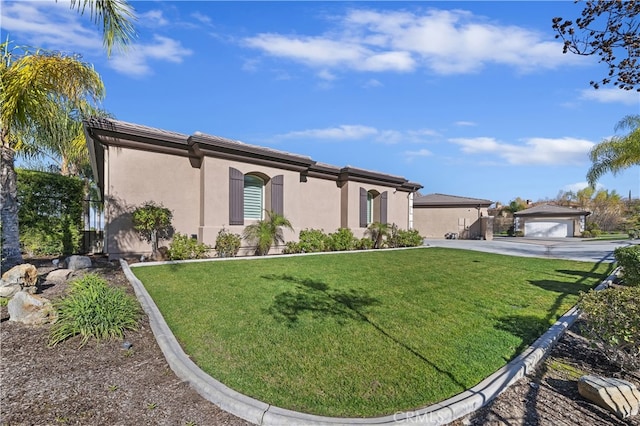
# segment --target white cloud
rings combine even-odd
[[[427,129],[401,131],[397,130],[380,130],[371,126],[357,125],[340,125],[340,126],[318,129],[313,129],[298,131],[294,131],[284,134],[276,136],[276,139],[311,139],[334,140],[363,140],[365,139],[380,143],[391,144],[395,144],[403,142],[410,142],[414,143],[427,142],[438,134],[434,131]]]
[[[561,189],[564,191],[570,191],[575,193],[588,187],[590,185],[585,181],[566,185]],[[600,190],[604,188],[603,184],[597,183],[596,186],[596,190]]]
[[[212,22],[211,18],[199,12],[195,12],[191,14],[191,18],[192,17],[202,23],[208,25],[210,25]]]
[[[481,137],[477,138],[455,138],[448,141],[461,146],[461,151],[467,154],[490,154],[502,159],[512,165],[581,165],[588,161],[588,153],[595,144],[587,140],[566,137],[553,139],[549,138],[530,138],[525,140],[523,145],[508,144],[500,142],[493,138]]]
[[[369,79],[368,81],[364,83],[363,87],[368,88],[382,87],[383,85],[379,80],[375,79]]]
[[[137,14],[137,21],[142,25],[149,27],[157,27],[166,25],[169,23],[167,19],[165,19],[161,10],[151,10],[144,13]]]
[[[166,61],[176,63],[181,63],[185,57],[191,55],[192,51],[183,47],[180,42],[166,37],[155,35],[153,43],[141,44],[133,44],[125,54],[115,54],[109,62],[109,64],[112,68],[121,73],[133,76],[140,76],[148,74],[152,72],[149,61]]]
[[[417,158],[432,156],[432,152],[426,149],[419,149],[421,150],[411,151],[405,151],[403,154],[407,162],[411,162]]]
[[[318,73],[318,77],[323,80],[330,81],[332,81],[336,79],[337,78],[334,74],[327,70],[320,70]]]
[[[456,121],[454,124],[454,125],[464,127],[470,127],[477,126],[477,123],[469,121]]]
[[[634,90],[625,90],[617,88],[600,88],[598,89],[586,89],[581,91],[580,99],[587,100],[594,100],[603,103],[621,103],[627,105],[634,105],[640,107],[640,93]]]
[[[70,10],[69,2],[2,2],[1,13],[2,29],[14,36],[18,35],[31,45],[51,49],[69,51],[88,50],[98,51],[103,49],[103,43],[99,31],[84,25],[91,22],[88,18],[82,16],[76,11]]]
[[[521,72],[529,72],[541,69],[553,69],[565,64],[579,63],[580,59],[573,55],[563,55],[561,43],[554,41],[547,35],[517,26],[490,23],[483,18],[466,11],[433,9],[420,13],[389,11],[381,12],[370,10],[353,9],[338,19],[338,27],[319,35],[289,35],[273,33],[263,33],[244,39],[246,46],[261,50],[264,54],[299,62],[311,67],[345,69],[358,71],[381,72],[385,71],[410,72],[422,67],[440,74],[456,74],[476,72],[491,63],[512,67]]]

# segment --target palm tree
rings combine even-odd
[[[78,57],[39,50],[33,52],[11,48],[9,42],[0,45],[2,60],[0,64],[0,187],[0,217],[2,224],[2,269],[8,268],[22,261],[19,242],[17,191],[17,178],[14,167],[14,158],[16,153],[20,153],[32,146],[38,133],[55,131],[61,108],[72,104],[78,110],[102,99],[104,95],[104,86],[100,77],[91,65],[80,61]]]
[[[618,122],[614,131],[627,130],[630,132],[621,136],[614,136],[600,143],[593,148],[590,153],[590,157],[592,165],[587,174],[587,179],[590,186],[594,187],[600,177],[609,172],[615,175],[619,172],[632,166],[640,164],[640,115],[628,115]]]
[[[256,255],[267,255],[272,245],[276,244],[284,243],[283,227],[293,231],[290,221],[280,214],[273,212],[267,212],[266,219],[260,220],[246,227],[243,232],[243,238],[251,244],[256,244]]]
[[[103,43],[108,56],[110,56],[114,44],[122,49],[126,48],[136,35],[133,23],[135,19],[135,15],[131,6],[124,0],[71,0],[71,8],[75,8],[82,14],[89,8],[90,17],[96,25],[101,25],[103,34]]]
[[[389,237],[392,228],[386,223],[374,222],[369,225],[366,232],[372,239],[374,242],[374,248],[378,249],[383,247],[384,242],[385,238]]]

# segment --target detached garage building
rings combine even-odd
[[[493,238],[493,218],[488,216],[488,208],[493,202],[489,200],[434,193],[415,198],[413,202],[413,228],[419,231],[422,237],[440,239],[452,234],[461,239],[485,239],[489,240]]]
[[[557,206],[548,204],[544,204],[514,213],[514,228],[516,232],[522,231],[525,237],[557,238],[572,237],[580,237],[585,228],[585,218],[591,213],[586,211],[572,208]]]

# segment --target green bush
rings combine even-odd
[[[206,244],[198,242],[196,239],[191,238],[185,234],[177,233],[173,237],[173,239],[169,246],[168,253],[169,259],[174,260],[199,259],[204,258],[209,250],[209,248]]]
[[[624,369],[634,370],[640,367],[640,287],[621,287],[596,291],[592,290],[582,294],[578,306],[582,311],[585,322],[583,328],[584,335],[588,338],[615,364]]]
[[[636,229],[631,229],[628,231],[628,235],[630,239],[636,239],[640,237],[640,230]]]
[[[94,274],[89,274],[71,283],[69,294],[55,305],[58,315],[58,320],[52,327],[49,338],[49,345],[54,346],[59,343],[78,334],[82,336],[80,347],[84,346],[92,336],[98,340],[123,337],[125,330],[137,328],[140,311],[138,303],[135,298],[125,293],[122,289],[108,286],[105,279]]]
[[[373,249],[374,245],[374,241],[371,238],[365,237],[357,241],[356,249],[360,250],[366,250]]]
[[[84,184],[82,180],[74,177],[68,177],[52,173],[17,169],[17,186],[19,205],[19,219],[20,241],[24,250],[31,255],[56,255],[77,253],[80,248],[84,191]]]
[[[624,247],[619,247],[614,250],[614,256],[618,264],[622,269],[622,277],[626,285],[633,286],[640,286],[640,246],[636,245]]]
[[[327,249],[330,251],[343,251],[354,250],[357,244],[357,240],[354,236],[352,231],[347,228],[340,228],[337,232],[329,234],[327,239],[328,245]]]
[[[406,230],[398,229],[394,223],[391,230],[391,234],[387,241],[388,246],[393,248],[402,247],[416,247],[422,245],[424,239],[417,230]]]
[[[282,252],[284,254],[293,254],[302,253],[302,250],[299,243],[295,242],[287,242]]]
[[[308,253],[328,251],[330,244],[329,240],[329,236],[321,230],[311,229],[305,229],[300,231],[299,236],[299,247],[301,253]]]
[[[223,228],[218,233],[216,240],[215,249],[219,257],[235,257],[237,254],[241,246],[241,238],[239,234],[234,234]]]
[[[581,237],[584,238],[592,238],[593,236],[591,232],[591,231],[586,230],[582,232]]]

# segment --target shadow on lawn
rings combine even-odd
[[[379,304],[379,300],[370,296],[365,291],[352,289],[348,291],[331,290],[327,283],[306,278],[298,278],[288,275],[273,275],[261,276],[266,279],[290,282],[295,284],[297,290],[291,291],[286,291],[277,295],[272,306],[268,309],[268,313],[281,322],[285,322],[290,326],[297,322],[300,316],[308,312],[315,318],[322,319],[329,316],[335,318],[342,323],[347,320],[367,320],[363,313],[368,307]]]
[[[269,274],[261,277],[269,280],[290,282],[295,284],[296,290],[292,291],[285,291],[276,296],[273,305],[266,311],[279,321],[284,322],[291,326],[296,323],[301,315],[305,313],[311,313],[314,318],[323,319],[328,316],[336,317],[338,321],[343,323],[349,320],[366,322],[383,336],[404,349],[439,372],[445,375],[462,390],[467,389],[466,385],[461,382],[450,372],[443,369],[412,347],[387,331],[368,317],[366,313],[367,308],[382,303],[377,299],[372,297],[362,290],[355,290],[343,291],[331,289],[329,285],[321,281],[299,278],[288,275]]]

